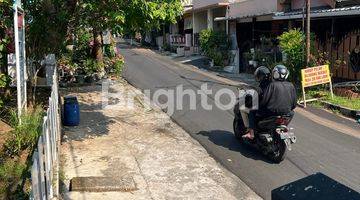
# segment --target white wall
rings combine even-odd
[[[248,1],[240,0],[235,0],[235,2],[229,5],[229,17],[240,17],[257,16],[261,15],[270,14],[278,11],[278,0],[246,0]]]
[[[193,21],[194,30],[193,28],[194,33],[198,33],[202,30],[207,29],[207,11],[202,11],[204,12],[199,12],[194,14],[194,23]]]
[[[328,6],[331,1],[327,0],[312,0],[311,3],[311,7],[317,7],[324,6]],[[302,0],[292,0],[291,2],[292,6],[291,6],[294,10],[298,9],[302,9],[304,5],[304,1]]]
[[[226,23],[227,22],[223,21],[214,22],[214,19],[218,17],[225,17],[226,15],[226,8],[218,8],[214,9],[209,9],[204,11],[198,12],[195,13],[194,24],[194,33],[198,33],[205,29],[210,28],[215,30],[216,31],[226,31]],[[211,13],[209,19],[208,16],[209,12]],[[212,25],[209,24],[211,19],[212,23]]]

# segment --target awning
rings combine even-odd
[[[338,8],[332,9],[311,10],[311,18],[331,17],[343,16],[347,16],[360,15],[360,6],[354,6],[352,7]],[[274,20],[282,20],[297,19],[301,19],[305,16],[303,12],[301,11],[296,11],[292,12],[277,12],[273,17]]]
[[[186,5],[188,6],[184,6],[184,14],[188,14],[192,12],[193,8],[193,5]]]
[[[217,17],[213,19],[215,20],[213,21],[223,21],[235,19],[237,18],[225,17]]]
[[[226,7],[230,5],[230,4],[225,2],[221,2],[219,3],[209,4],[209,5],[198,7],[193,6],[193,11],[197,12],[198,11],[202,11],[204,10],[217,8]]]
[[[253,18],[256,18],[256,21],[272,21],[274,13],[269,13],[271,14],[257,15],[253,15],[238,17],[217,17],[213,20],[216,21],[222,21],[233,20],[237,20],[241,22],[245,22],[250,20],[251,22]]]

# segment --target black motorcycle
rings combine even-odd
[[[286,156],[287,150],[291,151],[291,145],[296,142],[296,138],[294,134],[288,126],[292,119],[293,113],[287,115],[279,116],[275,116],[264,119],[256,123],[255,134],[255,138],[252,140],[242,138],[243,135],[246,134],[246,129],[242,120],[240,112],[242,112],[235,107],[235,118],[233,124],[234,131],[235,135],[242,143],[251,145],[258,149],[271,160],[274,162],[279,163],[284,160]]]

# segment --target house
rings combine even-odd
[[[228,15],[224,18],[215,18],[215,21],[228,21],[230,34],[236,33],[236,42],[239,54],[239,72],[250,72],[254,70],[247,62],[245,57],[247,52],[262,45],[263,41],[267,39],[273,44],[273,50],[276,46],[276,37],[285,31],[292,28],[304,29],[305,7],[305,0],[299,0],[235,0],[228,7]],[[360,48],[359,40],[360,36],[360,0],[311,0],[311,31],[316,35],[316,48],[321,51],[327,52],[330,61],[340,60],[344,61],[339,67],[332,66],[332,73],[335,78],[339,80],[360,80],[359,54]]]
[[[336,81],[349,80],[360,80],[360,0],[318,0],[311,11],[311,31],[316,35],[316,48],[320,51],[325,52],[329,55],[328,59],[334,63],[341,60],[341,64],[337,66],[331,66],[331,72]],[[303,15],[301,9],[301,5],[298,0],[293,2],[291,11],[275,13],[273,19],[281,21],[291,21],[295,27],[301,27]]]
[[[207,29],[212,29],[218,31],[227,31],[227,21],[214,21],[215,18],[222,17],[226,17],[228,9],[229,4],[230,4],[228,0],[189,0],[183,1],[184,9],[184,13],[182,18],[177,23],[170,26],[170,45],[174,47],[178,48],[178,54],[188,55],[198,53],[199,47],[199,34],[202,30]]]

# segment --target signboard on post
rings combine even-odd
[[[304,107],[306,107],[306,102],[305,88],[318,85],[325,84],[330,84],[330,91],[333,98],[332,80],[331,82],[331,79],[329,65],[323,65],[321,66],[314,67],[303,69],[301,70],[302,82],[303,99]]]
[[[26,82],[27,78],[25,46],[25,14],[22,8],[21,0],[16,0],[13,6],[14,12],[14,21],[15,55],[16,71],[17,93],[18,115],[20,118],[22,111],[26,110],[27,98],[27,86]]]

